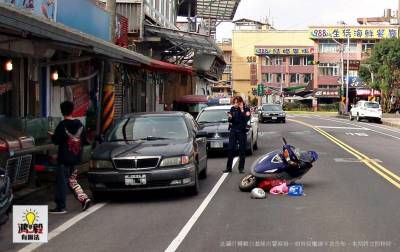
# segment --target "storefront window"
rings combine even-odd
[[[271,66],[272,64],[271,58],[267,57],[263,57],[262,59],[264,60],[262,60],[263,66]]]
[[[336,64],[332,63],[320,63],[319,66],[319,74],[323,76],[338,76],[339,68],[340,67]]]
[[[335,53],[339,52],[339,46],[335,43],[320,43],[319,46],[319,52],[322,53]]]
[[[310,62],[311,64],[313,60],[313,56],[307,56],[302,58],[303,61],[303,65],[306,66],[310,64]]]
[[[290,82],[293,83],[299,83],[300,81],[300,75],[298,74],[290,74]]]
[[[371,41],[367,40],[368,41],[363,41],[362,46],[362,52],[366,52],[370,53],[374,47],[375,45],[375,41]]]
[[[285,74],[277,74],[277,83],[285,82]]]
[[[349,49],[349,52],[352,53],[358,52],[357,51],[357,44],[355,43],[350,43],[350,44],[349,48],[347,45],[347,43],[344,48],[344,52],[346,53],[348,52],[348,47]]]
[[[301,58],[297,56],[292,56],[294,57],[290,57],[290,64],[291,66],[295,66],[300,65],[301,60],[300,60]]]
[[[309,83],[313,78],[313,74],[307,73],[308,74],[304,74],[304,83]]]
[[[279,56],[278,56],[274,58],[274,64],[277,65],[283,65],[283,58]]]
[[[272,78],[273,80],[273,75],[270,73],[264,73],[263,76],[263,81],[268,83],[272,83],[273,82]]]

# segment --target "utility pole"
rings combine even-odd
[[[350,51],[350,35],[349,33],[347,40],[347,65],[346,82],[346,106],[345,110],[346,114],[348,113],[349,97],[349,73]]]
[[[334,38],[332,36],[333,41],[339,45],[340,45],[340,71],[341,69],[340,77],[341,87],[340,98],[342,98],[344,89],[344,44],[339,42]],[[343,111],[344,113],[343,106],[341,106],[340,112],[342,115]],[[339,103],[342,104],[342,102]]]
[[[110,26],[110,38],[112,43],[116,42],[115,41],[115,37],[116,21],[116,0],[107,0],[106,4],[106,8],[108,12],[109,12],[111,17],[109,18],[111,19]]]
[[[109,60],[105,60],[104,69],[104,83],[100,83],[100,85],[104,85],[101,99],[101,133],[105,134],[111,125],[114,118],[114,111],[115,89],[115,67],[113,62]],[[106,4],[106,8],[110,15],[111,16],[109,32],[110,32],[110,42],[114,44],[115,43],[116,11],[116,0],[107,0]]]
[[[280,101],[282,106],[283,106],[283,88],[284,74],[285,70],[284,69],[284,57],[282,56],[281,74],[280,92],[281,97]]]
[[[400,0],[398,0],[398,7],[397,14],[398,24],[400,24]]]

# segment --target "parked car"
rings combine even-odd
[[[8,214],[12,201],[13,197],[10,178],[4,169],[0,167],[0,225],[4,224],[8,219]]]
[[[282,106],[278,104],[265,104],[260,107],[260,108],[258,112],[258,119],[260,123],[268,121],[274,122],[273,121],[284,123],[286,122],[286,114],[283,110]]]
[[[357,121],[361,121],[362,119],[366,119],[369,121],[375,121],[380,123],[382,119],[382,112],[381,107],[378,102],[363,101],[365,100],[361,101],[358,101],[356,105],[352,105],[351,109],[349,113],[349,120],[353,120],[355,117]]]
[[[199,190],[199,178],[207,178],[206,133],[199,130],[199,126],[190,114],[183,112],[161,112],[159,113],[141,113],[128,115],[114,123],[109,132],[94,150],[88,174],[89,185],[95,199],[101,198],[103,192],[112,191],[119,191],[172,188],[185,188],[189,194],[197,194]]]
[[[225,106],[216,106],[204,108],[199,114],[196,120],[200,126],[201,130],[207,132],[207,151],[227,150],[229,143],[229,127],[227,111],[229,113],[231,106],[230,106],[223,105]],[[248,123],[251,129],[247,133],[247,144],[246,148],[249,155],[253,154],[254,150],[258,148],[257,144],[258,136],[258,126],[257,119],[252,118]]]

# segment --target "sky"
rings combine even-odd
[[[360,17],[381,17],[384,13],[384,9],[389,8],[393,11],[398,9],[398,0],[241,0],[235,15],[234,20],[243,18],[247,18],[259,21],[269,16],[273,22],[273,26],[277,29],[306,29],[311,25],[333,25],[340,21],[344,21],[348,24],[357,24],[356,19]],[[232,35],[233,24],[229,23],[221,23],[217,28],[217,40],[224,38],[230,38]]]

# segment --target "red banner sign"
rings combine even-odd
[[[74,106],[73,117],[81,117],[85,116],[87,111],[89,107],[89,99],[90,101],[88,87],[87,83],[79,83],[81,84],[76,84],[71,86],[72,91],[73,95],[73,100]]]
[[[117,15],[116,18],[116,39],[115,44],[125,48],[129,47],[128,46],[128,18],[125,17],[121,15]]]

